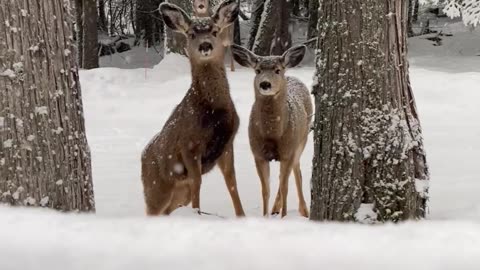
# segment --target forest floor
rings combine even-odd
[[[247,131],[249,112],[254,99],[252,85],[254,72],[243,68],[228,73],[232,96],[241,119],[241,126],[235,142],[237,176],[240,195],[247,215],[254,218],[227,221],[209,216],[195,216],[190,209],[179,209],[171,219],[146,219],[140,177],[140,158],[143,148],[161,128],[173,109],[181,100],[190,84],[189,63],[179,56],[169,56],[151,69],[102,68],[80,73],[82,86],[88,138],[92,153],[97,216],[67,216],[40,210],[18,211],[2,207],[1,243],[0,250],[3,258],[19,258],[15,260],[0,259],[0,269],[36,269],[39,263],[46,269],[193,269],[290,269],[477,269],[480,264],[480,123],[480,56],[480,31],[472,32],[456,24],[447,29],[455,36],[443,37],[442,46],[435,46],[423,36],[409,40],[411,81],[420,115],[431,176],[428,220],[397,225],[367,226],[328,223],[319,225],[308,222],[297,215],[297,200],[293,178],[290,183],[288,221],[260,219],[261,205],[260,186],[249,147]],[[216,170],[204,177],[201,199],[202,210],[226,217],[233,217],[233,207],[220,172]],[[311,137],[301,162],[304,178],[304,191],[309,203],[312,150]],[[306,65],[288,72],[311,86],[314,68]],[[271,185],[274,192],[278,186],[278,164],[272,167]]]

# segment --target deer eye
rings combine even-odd
[[[212,34],[214,37],[217,37],[218,33],[218,31],[213,31]]]
[[[261,70],[259,69],[257,69],[255,70],[256,74],[260,74],[261,72]]]
[[[280,69],[276,69],[275,72],[276,74],[280,74],[281,70]]]

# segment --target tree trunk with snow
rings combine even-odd
[[[57,0],[42,1],[32,0],[13,1],[7,0],[0,0],[0,70],[0,202],[21,206],[39,206],[52,208],[64,211],[94,211],[94,201],[90,157],[85,131],[81,94],[75,55],[75,50],[69,1]]]
[[[256,36],[259,28],[263,12],[265,1],[266,0],[256,0],[254,2],[252,14],[250,20],[250,29],[249,40],[247,46],[248,50],[252,50],[255,43]]]
[[[84,37],[83,33],[84,33],[83,25],[82,20],[83,22],[83,17],[82,13],[83,7],[83,0],[75,0],[74,3],[75,3],[74,8],[75,6],[75,27],[76,43],[78,48],[78,52],[77,59],[79,67],[83,67],[83,47],[84,43],[83,39]]]
[[[258,31],[256,35],[255,42],[253,46],[253,52],[259,55],[281,55],[290,47],[292,42],[289,30],[289,19],[290,15],[287,0],[266,0],[265,2],[261,20]]]
[[[91,69],[99,67],[98,36],[97,7],[96,0],[75,0],[75,6],[77,38],[77,43],[79,50],[79,55],[78,60],[80,68]]]
[[[428,186],[428,173],[420,125],[411,86],[409,81],[406,36],[407,32],[408,2],[395,0],[321,0],[320,5],[316,81],[313,90],[316,103],[316,113],[314,129],[314,154],[312,180],[311,220],[323,220],[373,222],[398,221],[425,217]]]

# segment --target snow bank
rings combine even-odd
[[[0,269],[11,270],[47,269],[51,270],[120,269],[173,269],[177,270],[250,269],[316,269],[366,269],[370,270],[399,269],[463,269],[478,269],[480,262],[480,224],[471,222],[423,222],[398,225],[372,226],[329,224],[320,224],[292,221],[271,221],[260,219],[231,220],[227,221],[195,219],[191,217],[110,219],[84,215],[63,215],[46,211],[0,208],[0,240]]]

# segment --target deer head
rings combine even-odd
[[[191,60],[195,62],[223,61],[225,52],[220,33],[229,26],[237,19],[239,12],[239,7],[235,0],[228,0],[220,4],[213,16],[200,18],[196,17],[191,17],[183,10],[177,6],[169,3],[164,3],[160,5],[160,13],[162,14],[165,24],[174,31],[184,34],[187,38],[187,52]]]
[[[306,52],[306,46],[303,45],[290,48],[281,56],[267,56],[263,57],[255,54],[247,49],[237,45],[232,45],[232,51],[235,59],[240,65],[254,69],[256,73],[254,84],[256,93],[262,96],[275,96],[280,92],[285,90],[285,73],[287,69],[297,66],[302,60]]]

